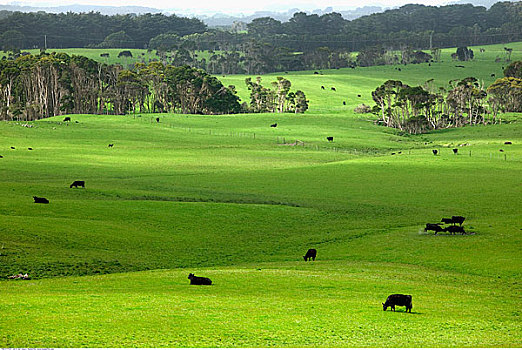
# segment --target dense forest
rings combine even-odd
[[[119,65],[108,65],[80,56],[70,56],[64,53],[41,54],[36,56],[30,55],[21,56],[14,60],[0,60],[0,120],[32,120],[70,113],[113,114],[166,112],[190,114],[231,114],[243,112],[303,113],[308,107],[306,97],[302,91],[290,92],[291,82],[281,77],[272,83],[274,90],[260,85],[260,78],[254,83],[247,81],[248,87],[251,91],[251,104],[240,103],[234,86],[225,87],[219,80],[202,70],[186,66],[177,67],[156,62],[147,65],[140,63],[132,70],[125,69]]]
[[[358,51],[364,48],[379,45],[389,48],[399,48],[406,45],[416,49],[428,49],[434,47],[450,47],[518,41],[522,39],[522,2],[498,2],[489,9],[481,6],[465,5],[430,6],[409,4],[399,8],[358,18],[352,21],[346,20],[337,12],[321,15],[308,15],[302,12],[295,13],[289,21],[283,22],[267,17],[255,19],[247,25],[247,33],[210,29],[200,20],[158,14],[105,16],[98,13],[67,14],[35,13],[16,12],[0,20],[0,41],[3,47],[32,48],[43,48],[47,39],[47,48],[58,48],[114,45],[118,47],[133,48],[174,49],[180,44],[165,42],[157,35],[174,34],[189,41],[200,50],[246,51],[251,42],[270,45],[275,48],[284,48],[294,52],[309,52],[324,46],[331,50]],[[110,41],[110,35],[116,35],[117,40]]]

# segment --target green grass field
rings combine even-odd
[[[0,279],[0,347],[522,347],[522,327],[520,312],[522,266],[521,213],[522,130],[520,113],[504,115],[502,124],[442,130],[423,135],[408,136],[372,123],[372,116],[352,113],[357,103],[371,103],[370,92],[387,79],[399,79],[414,85],[432,78],[441,85],[454,78],[477,76],[487,85],[500,76],[502,63],[493,62],[502,45],[489,46],[463,69],[446,58],[452,50],[445,50],[442,63],[410,66],[361,68],[284,74],[310,99],[310,110],[303,115],[273,114],[218,116],[160,115],[125,116],[72,115],[68,126],[61,116],[30,123],[32,129],[15,122],[0,123]],[[467,235],[423,233],[424,224],[452,215],[464,215]],[[381,303],[394,292],[413,295],[413,313],[383,311]],[[244,76],[219,77],[226,84],[236,84],[243,100],[247,100]],[[189,286],[188,273],[212,278],[213,286]],[[308,248],[317,248],[317,261],[304,263],[302,257]],[[6,280],[6,275],[29,272],[33,280]],[[513,59],[522,59],[522,43],[514,43]],[[69,189],[73,180],[86,180],[86,189]],[[33,204],[32,195],[49,198],[49,205]],[[267,84],[281,73],[262,77]],[[431,149],[440,149],[440,156],[433,156]],[[325,136],[334,136],[334,142],[328,143]],[[335,86],[336,92],[319,88]],[[450,150],[459,147],[458,156]]]

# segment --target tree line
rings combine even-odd
[[[239,53],[239,58],[245,57],[262,62],[273,71],[277,68],[290,67],[294,64],[310,68],[310,59],[305,55],[312,55],[314,60],[325,54],[320,49],[329,50],[331,58],[328,65],[342,65],[348,53],[371,47],[380,46],[388,50],[395,50],[407,47],[414,49],[425,49],[490,44],[522,40],[522,2],[498,2],[489,9],[469,4],[463,5],[429,6],[413,4],[347,21],[338,12],[320,15],[297,12],[285,23],[269,17],[257,18],[247,25],[247,32],[236,32],[209,28],[199,20],[159,14],[105,16],[95,12],[78,14],[21,13],[16,12],[0,20],[0,43],[3,49],[44,47],[46,34],[48,48],[87,47],[150,48],[166,52],[183,49],[188,51],[203,50],[232,53]],[[256,58],[265,52],[272,52],[278,54],[270,60]],[[303,53],[303,57],[294,58],[296,52]],[[266,71],[260,68],[259,73]]]
[[[503,112],[522,112],[522,61],[517,61],[510,64],[504,71],[505,77],[498,79],[486,89],[476,78],[471,77],[449,81],[451,86],[448,90],[441,88],[435,89],[429,80],[422,86],[410,86],[398,80],[388,80],[371,93],[375,103],[372,112],[379,117],[378,123],[390,127],[396,128],[405,132],[417,134],[437,129],[498,122],[498,113]]]
[[[256,101],[241,104],[234,86],[225,87],[217,78],[200,69],[187,66],[174,66],[156,62],[146,64],[138,63],[133,70],[125,69],[119,65],[107,65],[82,56],[70,56],[64,53],[42,53],[38,55],[23,55],[14,60],[0,60],[0,120],[32,120],[64,114],[116,114],[166,112],[190,114],[227,114],[257,112],[289,112],[302,113],[308,108],[305,95],[301,92],[290,92],[291,83],[287,79],[278,78],[274,92],[259,85],[255,88],[263,92],[259,96],[268,96],[261,109]]]

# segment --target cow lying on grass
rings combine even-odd
[[[442,227],[437,224],[435,224],[427,223],[424,229],[424,232],[430,231],[434,231],[436,235],[438,232],[442,232],[445,230]]]
[[[19,273],[19,274],[7,277],[9,278],[7,279],[22,279],[27,280],[31,278],[29,276],[26,272],[25,274]]]
[[[38,203],[47,204],[49,203],[49,200],[43,197],[41,197],[34,196],[33,195],[34,203]]]
[[[190,284],[193,285],[211,285],[212,283],[212,281],[208,278],[204,277],[200,277],[193,275],[195,274],[190,273],[188,276],[189,281],[190,279]]]
[[[382,303],[383,307],[383,311],[386,311],[389,306],[393,312],[394,311],[395,313],[395,306],[406,306],[406,312],[410,312],[411,314],[412,304],[412,295],[394,294],[389,296],[388,295],[386,302]]]

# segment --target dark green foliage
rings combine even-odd
[[[504,71],[504,76],[506,77],[510,77],[522,79],[522,61],[514,61],[508,65]]]
[[[458,48],[457,49],[456,54],[459,61],[468,61],[473,59],[474,57],[474,55],[473,50],[469,49],[466,47],[460,47]]]

